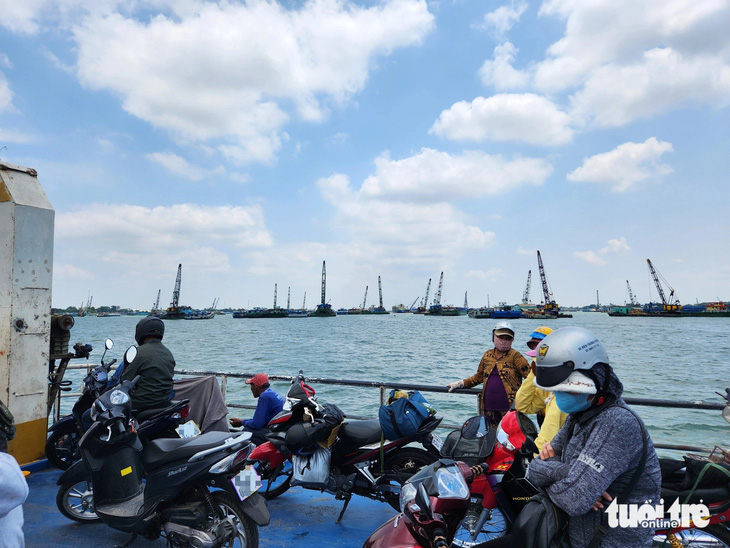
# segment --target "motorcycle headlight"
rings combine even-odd
[[[438,492],[438,497],[442,499],[460,499],[467,500],[470,496],[470,490],[464,479],[462,474],[456,466],[447,466],[436,471],[436,476]]]
[[[109,396],[109,400],[112,405],[121,405],[127,403],[130,399],[127,393],[121,390],[113,390]]]
[[[404,513],[406,505],[415,498],[417,491],[417,483],[415,486],[413,483],[407,482],[402,486],[399,498],[400,511]]]
[[[509,441],[509,437],[507,433],[502,428],[500,424],[497,429],[497,441],[502,445],[508,450],[512,452],[517,451],[513,444]]]

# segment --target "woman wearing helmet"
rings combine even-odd
[[[652,546],[653,531],[649,528],[608,528],[604,512],[610,501],[619,496],[618,503],[640,505],[650,500],[656,504],[660,496],[661,475],[657,456],[643,422],[628,407],[621,397],[623,386],[609,364],[607,354],[600,340],[590,331],[577,327],[564,327],[546,336],[537,347],[536,386],[554,391],[558,407],[569,415],[564,425],[550,443],[545,443],[537,458],[529,465],[528,478],[537,486],[545,489],[553,502],[569,514],[568,529],[571,546],[577,548],[588,546],[602,523],[607,527],[608,532],[599,545],[603,548]],[[644,458],[644,468],[636,482],[632,481]]]
[[[531,334],[527,345],[530,350],[525,354],[531,358],[531,371],[518,390],[515,397],[515,409],[526,414],[538,414],[538,421],[540,425],[540,430],[535,441],[538,449],[542,449],[544,443],[549,442],[561,428],[567,417],[567,413],[560,410],[555,401],[554,393],[535,386],[536,361],[537,346],[543,339],[553,331],[550,327],[543,326],[535,329]]]
[[[515,395],[522,381],[529,374],[529,367],[527,361],[521,353],[511,348],[514,337],[514,329],[509,322],[498,322],[492,331],[494,347],[484,353],[475,374],[469,378],[451,383],[447,386],[450,392],[457,388],[470,388],[483,382],[482,392],[478,401],[479,413],[484,415],[492,426],[496,427],[504,415],[511,407],[514,401]]]
[[[173,355],[162,342],[165,328],[163,320],[154,316],[147,316],[138,322],[135,331],[135,339],[139,345],[136,356],[132,362],[125,365],[121,377],[122,381],[134,379],[138,375],[142,375],[131,396],[133,406],[138,412],[167,405],[173,394],[173,381],[175,362]]]

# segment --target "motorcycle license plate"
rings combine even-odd
[[[444,442],[442,438],[433,432],[431,435],[431,442],[434,447],[439,451],[441,450],[444,444]]]
[[[261,488],[262,484],[260,477],[256,470],[252,466],[248,466],[231,479],[233,486],[241,501],[244,500]]]

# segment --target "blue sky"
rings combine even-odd
[[[290,1],[208,2],[196,0],[117,1],[113,0],[0,0],[0,160],[34,168],[56,212],[53,305],[77,306],[93,294],[94,304],[149,308],[161,289],[161,303],[170,303],[178,264],[183,263],[181,304],[204,308],[218,298],[223,307],[271,306],[276,283],[279,305],[285,305],[289,287],[293,307],[320,301],[322,261],[327,263],[327,299],[335,308],[358,306],[368,285],[368,305],[378,303],[377,278],[382,277],[384,306],[422,299],[430,277],[432,299],[443,270],[442,303],[480,305],[520,301],[531,269],[533,303],[542,301],[535,251],[540,250],[553,299],[563,306],[603,302],[624,303],[628,281],[640,302],[658,299],[645,262],[649,259],[683,303],[729,298],[730,57],[730,4],[725,0],[565,0],[497,2],[478,0]]]

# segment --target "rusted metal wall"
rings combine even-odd
[[[15,417],[17,431],[15,439],[9,443],[9,451],[22,464],[43,458],[47,426],[47,405],[49,350],[50,342],[54,229],[54,211],[33,169],[0,162],[0,291],[0,396]]]

